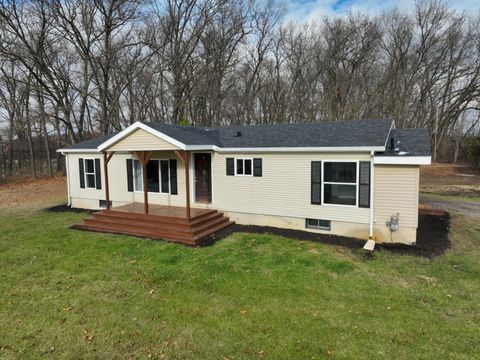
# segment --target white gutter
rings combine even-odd
[[[71,196],[70,185],[69,166],[69,160],[68,153],[63,153],[61,154],[65,155],[65,162],[67,181],[67,205],[70,206],[71,206]]]
[[[59,149],[55,151],[61,153],[64,155],[67,153],[99,153],[99,152],[96,148],[94,149],[71,149],[66,148],[62,149]]]
[[[374,215],[374,203],[375,183],[374,162],[375,157],[374,156],[374,151],[371,151],[370,155],[371,159],[370,164],[370,203],[369,224],[369,240],[373,240]]]
[[[183,148],[187,151],[214,151],[220,153],[280,153],[284,152],[297,153],[320,152],[364,152],[377,151],[382,152],[386,149],[382,147],[359,146],[353,147],[269,147],[247,148],[222,148],[212,145],[188,145]],[[97,149],[60,149],[56,152],[67,153],[101,153],[98,147]],[[147,147],[144,149],[135,149],[135,151],[150,151],[152,148]]]
[[[381,156],[375,157],[374,164],[394,165],[431,165],[431,156],[402,156],[396,155],[398,156]]]
[[[357,152],[380,151],[385,151],[385,148],[381,146],[371,147],[373,146],[354,146],[350,147],[269,147],[247,148],[220,148],[216,147],[215,151],[219,153],[253,153],[260,152],[264,153],[273,152]]]

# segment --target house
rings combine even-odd
[[[431,164],[428,130],[424,129],[396,129],[393,120],[359,120],[353,121],[237,126],[218,128],[205,128],[137,122],[119,132],[83,142],[58,150],[66,156],[69,204],[75,208],[102,210],[76,226],[82,229],[130,234],[196,244],[206,237],[232,223],[277,227],[353,237],[378,242],[415,243],[418,222],[419,166]]]

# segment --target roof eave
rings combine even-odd
[[[76,149],[64,148],[62,149],[57,149],[56,152],[64,154],[65,153],[99,153],[99,151],[98,150],[94,148],[86,149]]]
[[[431,165],[431,156],[375,156],[374,159],[374,164],[377,165]]]
[[[358,152],[385,151],[385,147],[381,146],[353,146],[349,147],[259,147],[241,148],[243,147],[235,148],[217,148],[218,153],[224,153],[249,152],[253,153],[258,152]]]
[[[189,151],[215,151],[221,153],[234,153],[241,152],[245,153],[268,152],[369,152],[373,151],[378,152],[382,152],[386,149],[382,146],[365,146],[343,147],[247,147],[227,148],[223,148],[213,145],[185,145],[184,150]],[[102,152],[100,148],[94,149],[58,149],[57,152],[64,153],[98,153]],[[105,147],[103,151],[107,150]]]

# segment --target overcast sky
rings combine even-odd
[[[315,19],[325,15],[345,15],[351,10],[356,11],[358,10],[371,15],[376,15],[395,6],[401,10],[409,11],[414,8],[415,0],[325,0],[284,0],[287,5],[287,20],[300,21],[307,21]],[[451,8],[457,10],[476,14],[480,9],[480,0],[451,0],[448,3]]]

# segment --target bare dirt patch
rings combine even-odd
[[[66,179],[63,175],[62,177],[35,179],[28,179],[0,185],[0,208],[7,208],[26,204],[37,203],[51,203],[66,198],[67,192],[66,183]]]
[[[480,196],[480,169],[475,169],[466,165],[435,163],[431,164],[433,165],[421,167],[420,176],[420,188],[422,192],[431,192],[449,195],[458,195],[466,197],[476,197]]]

